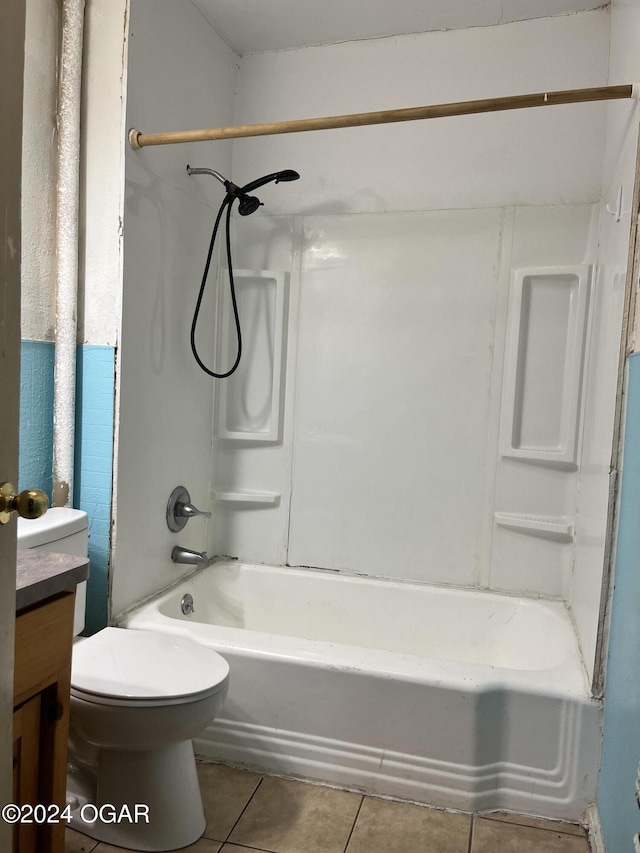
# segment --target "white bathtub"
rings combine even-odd
[[[600,743],[600,704],[590,699],[572,625],[561,603],[357,577],[325,571],[254,566],[231,561],[216,563],[119,621],[130,628],[166,631],[190,637],[219,651],[231,664],[231,685],[222,715],[195,741],[196,751],[206,758],[465,811],[501,808],[558,818],[579,819],[590,801],[595,799]],[[194,596],[195,614],[184,617],[179,603],[186,592]]]

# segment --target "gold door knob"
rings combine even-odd
[[[39,518],[47,511],[49,504],[47,496],[43,491],[36,489],[25,490],[16,495],[12,484],[4,481],[0,486],[0,525],[10,522],[12,512],[17,512],[20,517],[31,519]]]

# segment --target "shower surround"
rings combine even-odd
[[[118,505],[112,589],[113,614],[133,627],[192,632],[230,657],[232,686],[226,716],[196,744],[209,756],[439,804],[479,808],[504,807],[576,819],[593,793],[599,752],[598,704],[589,698],[602,574],[600,520],[577,514],[586,410],[599,430],[588,470],[608,463],[609,407],[597,407],[604,389],[615,388],[623,280],[598,264],[600,181],[607,106],[590,104],[421,123],[128,151],[118,449]],[[127,126],[150,129],[217,126],[371,110],[602,84],[607,80],[609,20],[606,10],[451,32],[437,32],[239,57],[205,24],[193,4],[140,0],[132,4]],[[220,188],[189,180],[184,166],[197,162],[241,181],[289,166],[302,175],[286,192],[265,192],[260,212],[234,222],[234,257],[246,345],[240,370],[230,381],[213,383],[201,374],[189,351],[189,323]],[[213,511],[210,523],[198,518],[176,536],[166,529],[163,506],[178,482],[186,484],[196,505]],[[202,329],[202,349],[224,355],[234,343],[221,268],[219,298],[204,309],[213,321]],[[174,545],[234,557],[183,583],[170,555]],[[416,629],[439,627],[418,649],[395,642],[417,606]],[[580,535],[595,555],[585,573],[573,558]],[[181,619],[179,599],[189,589],[197,600],[195,617]],[[540,387],[549,386],[544,417],[536,422]],[[137,604],[173,587],[173,592],[132,613]],[[551,322],[553,346],[540,345]]]

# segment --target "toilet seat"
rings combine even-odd
[[[74,645],[71,676],[71,693],[73,697],[98,704],[134,707],[148,707],[183,704],[208,697],[226,688],[229,674],[229,664],[217,652],[191,640],[177,635],[141,630],[114,628],[105,628],[96,634]]]

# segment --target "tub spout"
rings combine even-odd
[[[196,566],[198,568],[203,568],[211,564],[211,559],[209,559],[206,552],[199,552],[177,546],[174,546],[171,553],[171,558],[174,563]]]

